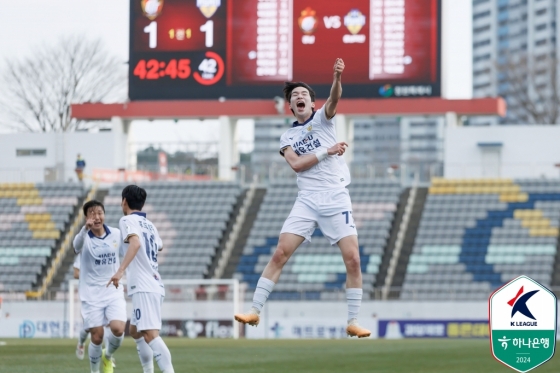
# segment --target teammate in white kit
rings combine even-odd
[[[259,314],[274,286],[278,281],[283,267],[294,252],[302,243],[311,241],[311,236],[318,226],[333,246],[338,243],[347,271],[346,290],[348,309],[347,335],[360,337],[368,337],[372,333],[358,324],[357,319],[362,297],[362,280],[357,232],[352,216],[352,204],[346,187],[350,182],[350,175],[347,165],[342,157],[348,145],[344,142],[337,142],[335,128],[332,119],[336,113],[337,105],[342,93],[341,76],[345,66],[342,59],[337,59],[334,66],[334,78],[329,97],[323,107],[315,112],[315,93],[306,83],[285,83],[284,95],[297,120],[292,127],[280,137],[280,153],[296,173],[299,191],[298,196],[290,214],[282,228],[277,247],[257,284],[253,299],[253,306],[247,314],[235,314],[236,321],[256,326],[259,322]]]
[[[126,305],[122,289],[108,288],[104,285],[119,266],[119,252],[121,233],[117,228],[109,227],[104,224],[105,214],[103,203],[94,200],[86,203],[83,207],[83,211],[86,218],[86,224],[76,236],[73,243],[76,254],[81,254],[80,267],[79,295],[82,303],[81,310],[85,329],[91,333],[91,339],[88,350],[90,361],[91,372],[96,373],[100,372],[100,364],[103,363],[103,372],[113,372],[113,366],[111,360],[113,354],[120,346],[124,337],[124,330],[126,322]],[[104,336],[104,327],[108,322],[110,327],[107,348],[103,351],[101,346]]]
[[[130,326],[130,334],[135,339],[141,363],[145,373],[153,373],[153,357],[163,373],[174,373],[170,352],[163,340],[159,335],[162,324],[161,313],[161,307],[165,294],[164,286],[158,271],[157,253],[163,248],[162,241],[155,226],[147,218],[145,213],[141,212],[146,200],[147,194],[145,190],[135,185],[129,185],[122,190],[122,208],[125,216],[120,219],[119,225],[122,232],[125,254],[120,267],[112,277],[107,285],[113,284],[116,288],[126,269],[127,279],[127,294],[132,297],[133,311]]]

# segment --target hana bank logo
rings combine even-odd
[[[530,322],[510,322],[513,324],[510,326],[537,326],[536,319],[533,315],[529,309],[527,305],[527,301],[536,294],[540,290],[534,290],[523,294],[524,289],[522,285],[515,297],[506,303],[512,307],[511,317],[513,318],[515,314],[519,313],[535,321],[534,323]]]
[[[143,12],[145,16],[151,20],[153,20],[158,17],[161,13],[163,6],[164,0],[141,0],[141,7]]]
[[[389,84],[385,84],[385,85],[379,88],[379,94],[384,97],[389,97],[393,95],[394,93],[394,88]]]
[[[301,12],[301,16],[298,19],[298,24],[302,32],[306,35],[311,35],[317,28],[318,24],[318,20],[316,16],[316,11],[309,7],[307,7]]]

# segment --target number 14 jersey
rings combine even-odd
[[[137,236],[140,242],[140,248],[136,255],[126,270],[127,282],[127,292],[128,296],[138,292],[157,293],[165,296],[165,289],[158,271],[157,252],[162,249],[163,244],[157,230],[151,221],[146,218],[146,214],[141,212],[135,212],[130,215],[121,218],[119,224],[122,234],[123,243],[122,248],[122,255],[125,256],[128,249],[130,237]]]

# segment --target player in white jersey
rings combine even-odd
[[[82,328],[79,334],[79,339],[76,348],[76,356],[79,360],[83,360],[85,355],[85,342],[89,334],[89,330],[83,327]],[[73,275],[74,279],[79,279],[81,259],[81,253],[75,255],[73,266]],[[109,343],[107,339],[111,333],[109,325],[104,325],[104,336],[103,340],[106,348]],[[116,367],[116,361],[113,355],[111,359],[113,367]]]
[[[274,286],[278,281],[283,267],[294,252],[302,243],[311,241],[311,236],[318,226],[333,246],[338,243],[347,271],[346,290],[348,309],[348,318],[347,335],[367,338],[372,333],[358,324],[357,319],[362,297],[362,280],[357,232],[352,216],[352,204],[346,187],[350,182],[350,175],[347,165],[342,157],[348,145],[344,142],[337,142],[333,119],[342,93],[341,76],[345,66],[342,59],[337,59],[334,66],[333,83],[329,97],[323,107],[315,112],[315,93],[306,83],[285,83],[284,94],[296,119],[292,127],[280,137],[280,153],[296,173],[299,190],[298,196],[290,214],[282,228],[277,247],[257,284],[253,299],[253,308],[247,313],[234,315],[237,321],[251,325],[258,325],[260,312]]]
[[[80,254],[79,293],[82,304],[81,309],[84,325],[84,330],[88,330],[91,334],[91,339],[88,350],[90,361],[91,372],[96,373],[100,371],[100,364],[103,363],[103,372],[113,372],[113,366],[111,360],[113,354],[120,346],[124,337],[124,330],[126,323],[126,305],[122,289],[108,288],[104,285],[119,266],[119,252],[121,237],[121,232],[118,228],[109,227],[104,224],[105,214],[103,203],[94,200],[86,203],[83,207],[83,211],[86,218],[86,224],[75,237],[73,242],[75,253]],[[104,337],[104,326],[108,323],[110,327],[107,348],[102,350],[102,344]]]
[[[147,218],[145,213],[141,212],[147,197],[146,190],[135,185],[129,185],[122,190],[122,208],[125,216],[120,219],[119,225],[121,229],[125,253],[121,265],[107,285],[113,284],[116,288],[125,271],[127,275],[127,290],[128,296],[132,297],[133,311],[129,330],[131,335],[135,339],[141,363],[145,373],[153,373],[153,357],[163,373],[174,373],[170,352],[165,343],[158,333],[162,326],[161,307],[165,294],[164,286],[158,271],[157,253],[163,248],[162,241],[155,226]]]

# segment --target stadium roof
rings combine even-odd
[[[113,117],[120,117],[124,119],[161,119],[216,118],[220,116],[247,117],[276,117],[280,115],[277,110],[273,99],[264,100],[227,100],[223,101],[213,100],[157,101],[137,101],[116,104],[88,103],[72,105],[72,117],[81,120],[108,120]],[[424,115],[443,115],[451,111],[458,115],[479,116],[505,116],[506,110],[506,101],[502,98],[479,98],[468,100],[450,100],[439,98],[409,98],[387,99],[341,99],[338,108],[338,113],[354,116],[401,116]],[[287,117],[292,115],[286,104],[284,113]],[[321,106],[326,100],[317,100],[317,107]]]

